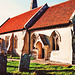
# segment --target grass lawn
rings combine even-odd
[[[30,63],[29,72],[20,72],[18,71],[19,61],[9,61],[7,64],[7,71],[8,75],[10,74],[17,75],[46,75],[44,74],[49,75],[49,74],[56,75],[75,75],[74,69],[75,71],[75,66],[70,67],[70,68],[59,66],[54,66],[41,64],[34,63]]]

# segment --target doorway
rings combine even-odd
[[[44,57],[44,49],[42,48],[42,44],[39,40],[36,44],[36,48],[38,49],[38,59],[43,59]]]

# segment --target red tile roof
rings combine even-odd
[[[35,24],[30,28],[28,29],[34,29],[46,27],[57,25],[68,23],[69,23],[69,20],[71,16],[75,9],[75,0],[69,0],[69,1],[56,5],[48,8],[47,10]]]
[[[8,32],[16,30],[23,29],[26,22],[41,8],[40,6],[39,8],[37,8],[22,14],[15,17],[11,18],[0,27],[0,33]]]

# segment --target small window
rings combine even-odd
[[[14,48],[17,48],[17,41],[18,39],[16,35],[15,34],[14,41]]]
[[[5,47],[7,48],[9,44],[9,36],[6,36],[5,39]]]

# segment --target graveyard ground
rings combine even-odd
[[[30,63],[29,70],[28,72],[20,72],[18,71],[19,61],[8,61],[7,64],[7,75],[75,75],[75,66],[69,67],[56,66],[48,65],[41,64],[35,63]]]

